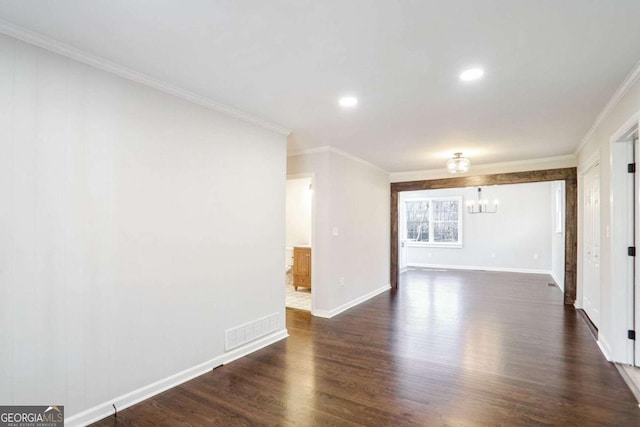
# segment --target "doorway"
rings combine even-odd
[[[564,275],[565,231],[564,222],[565,202],[563,181],[546,181],[531,183],[506,184],[476,187],[422,190],[401,192],[399,196],[399,264],[402,281],[406,281],[408,276],[401,273],[412,270],[463,270],[505,272],[543,275],[545,283],[554,284],[564,293]]]
[[[487,175],[392,183],[390,197],[391,222],[390,255],[390,283],[393,288],[397,288],[399,280],[399,232],[398,228],[399,204],[399,193],[406,191],[484,186],[492,185],[550,181],[563,181],[565,190],[565,221],[564,228],[565,232],[564,281],[565,288],[564,299],[564,304],[574,304],[576,297],[576,283],[577,211],[576,207],[577,197],[577,168],[555,169]]]
[[[313,307],[312,260],[313,249],[312,245],[313,225],[313,175],[289,175],[286,181],[286,212],[285,227],[286,231],[285,250],[285,306],[289,308],[311,312]]]

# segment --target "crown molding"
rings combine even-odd
[[[382,172],[389,174],[389,171],[386,170],[377,165],[349,153],[336,148],[329,146],[329,150],[334,153],[349,159],[367,166]]]
[[[557,162],[572,161],[577,162],[577,158],[575,154],[568,154],[559,156],[531,159],[520,160],[507,162],[503,162],[483,164],[476,165],[472,164],[473,171],[480,169],[481,170],[502,167],[523,166],[535,164],[539,164]],[[392,174],[403,174],[428,172],[437,171],[449,171],[445,168],[440,168],[436,169],[414,170],[408,171],[392,172]],[[466,173],[467,175],[472,174],[471,169]],[[460,176],[464,174],[456,174]]]
[[[297,150],[291,152],[287,154],[287,157],[293,157],[303,155],[317,154],[318,153],[327,152],[331,150],[331,146],[319,146],[321,147],[316,147],[307,149]]]
[[[154,78],[75,48],[71,46],[40,34],[15,25],[4,20],[0,19],[0,32],[14,38],[99,69],[191,102],[222,113],[285,136],[290,134],[291,130],[212,100],[168,83]]]
[[[474,168],[479,169],[490,169],[500,167],[522,166],[531,165],[537,165],[547,163],[566,162],[570,164],[569,166],[575,166],[577,163],[577,159],[576,155],[572,153],[573,154],[533,159],[529,159],[507,162],[498,163],[482,164]]]
[[[618,88],[609,101],[597,117],[593,124],[581,141],[574,153],[575,155],[582,150],[596,129],[606,117],[640,78],[640,62],[638,62],[630,73]]]
[[[293,157],[303,155],[318,154],[316,153],[330,152],[367,166],[382,172],[389,174],[389,171],[386,170],[377,165],[344,151],[339,149],[332,146],[320,146],[322,147],[317,147],[295,151],[288,154],[287,157]]]
[[[568,154],[559,156],[495,163],[475,165],[472,163],[471,167],[468,172],[460,174],[456,174],[456,176],[466,176],[481,175],[483,172],[488,173],[501,173],[507,171],[525,171],[530,166],[536,170],[553,169],[561,167],[575,167],[577,164],[577,158],[575,154]],[[402,182],[406,180],[429,179],[434,179],[444,177],[450,177],[451,175],[446,168],[392,172],[390,174],[391,182]],[[416,178],[416,176],[423,176],[423,178]]]

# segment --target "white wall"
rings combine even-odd
[[[327,148],[313,153],[288,157],[287,174],[314,173],[313,193],[314,201],[313,250],[312,254],[313,270],[314,314],[322,316],[332,316],[358,302],[389,288],[389,242],[390,234],[389,223],[390,213],[389,204],[390,190],[388,173],[382,170],[334,149]]]
[[[564,181],[551,182],[551,220],[551,275],[560,289],[564,292],[565,256],[565,185]],[[555,228],[558,221],[560,222],[560,229]]]
[[[104,403],[176,373],[224,355],[224,329],[275,313],[280,313],[279,330],[284,331],[284,275],[285,137],[4,36],[0,36],[0,403],[4,404],[64,404],[67,417]]]
[[[627,292],[624,284],[617,280],[612,280],[612,252],[626,251],[624,247],[612,248],[611,243],[614,227],[622,227],[621,223],[613,223],[611,217],[612,198],[611,193],[611,146],[610,139],[629,118],[640,111],[640,71],[636,69],[633,79],[626,81],[614,98],[616,102],[612,102],[596,124],[578,152],[578,166],[579,174],[591,165],[595,158],[600,160],[601,238],[601,316],[598,334],[598,341],[606,356],[612,360],[630,363],[628,359],[630,341],[627,338],[627,331],[632,323],[632,316],[628,307],[632,298]],[[581,221],[582,193],[578,191],[578,210],[579,214],[578,231],[578,295],[582,286],[581,270],[582,266],[582,247],[580,243],[583,231]]]
[[[490,200],[499,200],[499,211],[494,214],[469,214],[466,210],[466,202],[477,200],[477,187],[406,192],[400,192],[400,200],[423,197],[454,196],[461,196],[463,207],[463,248],[426,247],[413,243],[407,243],[407,266],[443,266],[453,268],[481,269],[547,273],[551,272],[551,189],[551,182],[538,183],[505,185],[483,187],[482,198]]]
[[[313,191],[310,187],[312,180],[311,178],[298,178],[294,179],[287,179],[286,184],[286,247],[301,246],[307,246],[311,245],[312,198]]]

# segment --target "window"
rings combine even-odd
[[[461,247],[462,241],[461,236],[462,232],[461,197],[444,197],[440,198],[418,199],[405,201],[406,239],[417,245],[425,245]]]
[[[558,183],[555,191],[555,212],[554,217],[555,225],[554,229],[555,233],[561,234],[563,231],[563,224],[564,220],[563,216],[564,197],[563,190],[563,183]]]

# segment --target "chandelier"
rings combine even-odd
[[[462,152],[454,153],[454,157],[448,160],[446,165],[449,172],[453,174],[458,173],[462,173],[467,172],[470,166],[470,160],[466,158],[462,157]]]
[[[488,200],[482,199],[481,188],[478,188],[478,198],[477,202],[471,201],[467,202],[467,209],[470,214],[491,213],[497,213],[498,207],[498,200],[494,200],[493,204],[489,204]]]

